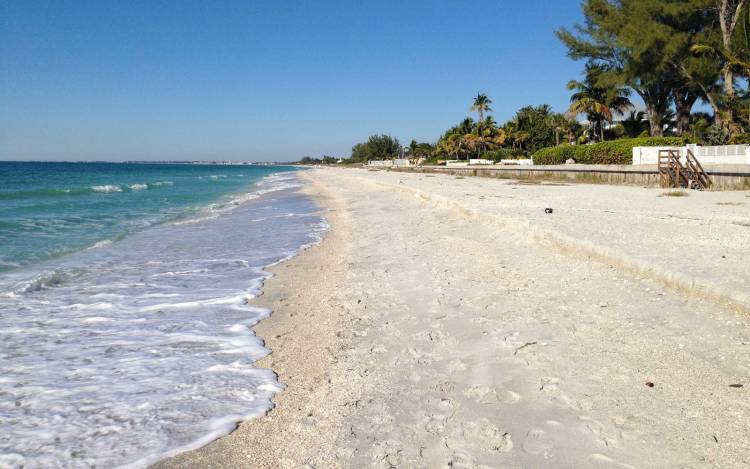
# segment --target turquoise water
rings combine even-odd
[[[143,164],[0,162],[0,272],[6,271],[95,245],[96,243],[119,239],[128,234],[171,219],[194,215],[197,210],[210,210],[223,203],[231,203],[230,196],[246,191],[253,183],[270,174],[292,170],[287,167]]]
[[[268,412],[273,394],[284,388],[272,370],[255,367],[254,362],[269,352],[251,327],[272,312],[252,305],[268,275],[264,268],[287,259],[321,239],[327,227],[318,206],[298,189],[303,185],[295,170],[277,167],[168,165],[0,163],[0,302],[0,468],[71,468],[114,467],[144,468],[165,457],[203,445],[233,430],[240,421]]]

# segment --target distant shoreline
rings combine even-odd
[[[202,165],[225,166],[299,166],[295,163],[263,162],[238,162],[204,161],[200,160],[190,161],[176,161],[172,160],[158,161],[131,160],[123,161],[89,160],[0,160],[0,164],[7,163],[23,164],[24,163],[58,163],[81,164],[136,164],[169,165]]]

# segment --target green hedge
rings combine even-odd
[[[502,159],[513,159],[524,158],[523,152],[517,149],[503,148],[499,148],[501,149],[491,150],[483,153],[479,155],[479,158],[487,159],[495,161],[498,161]]]
[[[639,137],[601,142],[589,145],[572,145],[564,144],[559,146],[545,148],[538,151],[533,155],[534,165],[550,165],[565,164],[566,160],[571,158],[580,164],[632,164],[632,148],[639,146],[682,146],[686,141],[680,137]]]
[[[734,145],[743,144],[750,144],[750,133],[740,133],[738,134],[733,136],[729,139],[728,144]]]

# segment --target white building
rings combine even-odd
[[[659,150],[675,149],[680,151],[681,155],[685,155],[687,149],[690,149],[701,164],[746,164],[750,165],[750,153],[748,145],[732,145],[710,146],[688,145],[681,147],[634,147],[632,151],[633,159],[632,165],[654,165],[658,164],[658,160]]]

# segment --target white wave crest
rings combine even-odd
[[[122,192],[122,188],[120,186],[114,185],[95,185],[97,186],[92,186],[91,189],[96,192],[108,193],[113,192]]]
[[[147,184],[148,187],[155,187],[172,186],[175,184],[171,181],[158,181],[156,182]]]
[[[13,289],[13,293],[18,294],[26,294],[36,292],[46,288],[57,286],[62,284],[66,279],[65,274],[59,271],[46,271],[48,272],[43,272],[31,279],[17,284]]]
[[[88,248],[89,249],[96,249],[110,244],[113,242],[110,240],[107,239],[96,242],[95,244]]]

